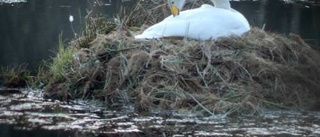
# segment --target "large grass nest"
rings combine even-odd
[[[132,33],[126,29],[133,26],[150,25],[158,22],[170,14],[165,1],[161,0],[145,1],[140,0],[134,8],[127,13],[124,10],[119,24],[106,23],[92,19],[84,36],[72,42],[69,46],[73,50],[61,50],[68,54],[74,52],[71,61],[64,61],[63,54],[57,56],[58,66],[64,66],[62,70],[56,67],[60,75],[52,79],[45,89],[45,97],[65,100],[78,98],[103,100],[109,108],[118,108],[132,103],[138,111],[157,109],[165,110],[202,111],[210,114],[217,113],[233,114],[238,113],[255,113],[267,109],[285,109],[320,110],[320,54],[303,41],[299,36],[293,34],[286,36],[266,32],[257,28],[253,28],[241,37],[222,37],[216,40],[208,41],[200,41],[175,38],[169,38],[160,40],[138,41],[133,38]],[[201,0],[200,2],[187,5],[186,7],[196,7],[202,4]],[[59,62],[72,62],[65,65]]]
[[[195,40],[177,39],[170,39],[143,41],[136,41],[131,36],[126,36],[124,31],[117,30],[107,34],[100,34],[89,44],[89,48],[78,48],[74,54],[72,64],[61,79],[53,81],[45,89],[46,96],[50,98],[67,99],[73,99],[78,98],[103,100],[111,108],[133,104],[137,110],[148,110],[152,109],[202,111],[210,113],[255,113],[265,109],[291,108],[308,110],[319,109],[320,103],[320,54],[311,48],[297,35],[284,36],[266,32],[258,28],[254,28],[241,37],[222,37],[216,40],[200,42]]]

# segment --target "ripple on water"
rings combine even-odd
[[[14,3],[27,2],[27,0],[0,0],[0,3]]]
[[[281,136],[285,135],[290,136],[320,136],[320,112],[307,112],[303,113],[297,112],[286,112],[276,111],[268,112],[259,116],[253,116],[229,118],[219,116],[203,117],[186,113],[180,114],[175,112],[174,115],[163,117],[156,114],[148,116],[137,115],[133,112],[123,111],[114,111],[106,109],[101,103],[97,102],[81,100],[72,101],[69,103],[58,101],[47,100],[41,99],[41,91],[23,91],[21,95],[16,95],[0,96],[0,124],[4,124],[15,125],[16,129],[34,131],[34,129],[67,131],[73,132],[75,131],[87,134],[93,134],[120,135],[128,134],[132,135],[159,134],[166,133],[167,136],[183,136],[187,135],[200,136],[244,136],[248,135],[277,136]]]

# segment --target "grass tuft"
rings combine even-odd
[[[49,67],[49,71],[53,78],[53,81],[58,81],[64,79],[67,73],[69,73],[70,67],[72,63],[73,55],[75,51],[74,47],[66,47],[63,41],[62,40],[62,35],[60,35],[59,38],[58,52],[56,57],[54,59],[53,57],[52,63],[48,65]]]
[[[27,69],[26,65],[19,65],[21,66],[13,67],[1,67],[0,70],[0,83],[3,83],[2,87],[3,86],[10,88],[24,88],[31,85],[31,72],[27,70]]]

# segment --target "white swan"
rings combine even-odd
[[[236,35],[239,36],[251,29],[247,20],[242,14],[235,10],[231,8],[229,0],[211,0],[215,6],[204,4],[199,8],[182,11],[179,15],[175,16],[172,15],[166,18],[162,21],[152,26],[147,29],[141,34],[134,37],[137,39],[150,39],[167,37],[176,36],[181,37],[185,37],[198,40],[204,40],[215,39],[222,36]],[[172,1],[181,10],[186,0],[168,0],[168,3],[171,7]]]

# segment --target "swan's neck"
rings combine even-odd
[[[211,0],[213,3],[215,7],[220,8],[227,9],[231,9],[230,3],[229,0]],[[182,10],[182,9],[185,4],[185,3],[195,1],[193,0],[167,0],[169,7],[171,7],[173,3],[180,9],[178,10]]]
[[[213,2],[214,6],[218,8],[231,9],[230,3],[229,0],[210,0]]]

